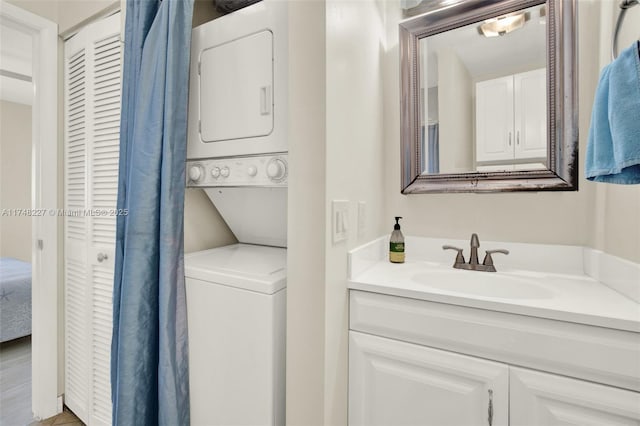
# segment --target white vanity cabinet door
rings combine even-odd
[[[476,83],[476,162],[509,160],[514,158],[514,135],[513,130],[514,108],[514,82],[513,75]]]
[[[547,151],[547,113],[546,70],[544,68],[514,75],[514,103],[515,159],[540,158],[545,158]]]
[[[546,373],[511,367],[510,372],[510,426],[622,426],[640,426],[640,393],[634,392]]]
[[[349,390],[349,425],[354,426],[401,426],[405,425],[464,426],[503,426],[508,424],[508,366],[497,363],[408,343],[350,331]],[[489,423],[490,404],[493,417]]]

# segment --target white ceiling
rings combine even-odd
[[[451,49],[460,59],[467,69],[473,82],[545,67],[546,63],[546,25],[539,12],[542,4],[525,10],[530,13],[530,20],[525,23],[524,27],[502,36],[489,38],[479,34],[477,28],[479,23],[473,24],[433,36],[421,40],[421,50],[426,42],[428,50],[427,63],[427,75],[428,87],[437,86],[438,77],[437,72],[437,53],[443,49]]]

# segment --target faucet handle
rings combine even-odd
[[[493,263],[492,254],[495,253],[499,253],[507,255],[509,254],[509,251],[504,249],[496,249],[494,250],[486,250],[485,255],[485,257],[483,261],[483,265],[489,267],[486,269],[490,272],[496,272],[496,270]]]
[[[454,265],[466,263],[463,255],[463,249],[448,245],[443,245],[442,248],[444,250],[456,250],[457,254]]]

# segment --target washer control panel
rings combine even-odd
[[[287,186],[288,172],[287,153],[279,154],[244,157],[235,157],[197,160],[186,160],[186,187],[245,186]]]

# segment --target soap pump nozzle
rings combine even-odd
[[[394,230],[400,230],[401,228],[399,222],[400,219],[402,219],[402,217],[395,217],[396,224],[394,226]]]

